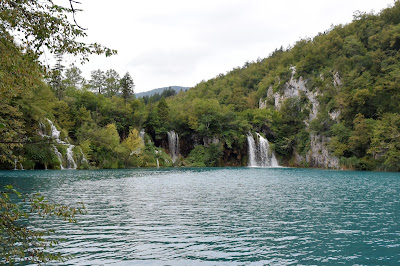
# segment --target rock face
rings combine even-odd
[[[273,93],[272,87],[268,88],[267,97],[272,97],[275,101],[275,107],[278,111],[281,107],[283,102],[288,98],[299,97],[302,92],[308,99],[310,103],[311,107],[311,111],[309,117],[309,122],[316,118],[318,111],[319,103],[317,99],[319,93],[316,87],[314,91],[310,91],[306,86],[307,81],[301,77],[298,79],[293,79],[296,72],[296,67],[291,67],[292,72],[291,77],[289,81],[285,83],[281,92]],[[265,102],[262,102],[260,98],[260,109],[262,109],[261,106],[264,106]]]
[[[217,144],[221,141],[215,136],[214,136],[211,138],[204,137],[203,140],[203,142],[204,146],[208,147],[209,146],[212,144]]]
[[[310,134],[311,142],[311,148],[306,156],[306,160],[308,164],[312,167],[322,168],[339,169],[339,159],[336,157],[330,154],[327,148],[327,144],[329,143],[330,139],[326,137],[313,134]]]
[[[267,106],[267,101],[266,100],[262,101],[262,100],[260,97],[259,104],[259,109],[265,109]]]
[[[274,93],[271,86],[268,90],[267,95],[268,98],[273,98],[274,100],[275,109],[279,110],[286,99],[291,98],[298,97],[302,94],[306,96],[309,101],[310,110],[309,117],[304,122],[308,127],[310,122],[317,117],[319,109],[318,95],[320,94],[318,88],[307,88],[307,81],[300,77],[297,79],[293,78],[296,72],[296,67],[291,67],[292,73],[290,80],[286,82],[280,91]],[[339,159],[331,154],[327,148],[327,145],[331,139],[320,135],[310,134],[310,149],[304,158],[296,153],[293,156],[295,164],[300,165],[305,161],[311,167],[339,169]],[[335,87],[341,86],[342,84],[339,73],[337,72],[333,74],[333,82]],[[340,110],[336,110],[329,113],[330,117],[334,120],[338,121],[340,114]],[[265,108],[266,102],[261,100],[260,98],[259,107],[261,109]],[[322,75],[320,79],[323,79]]]
[[[339,87],[339,86],[343,85],[342,81],[341,81],[339,72],[335,72],[333,75],[334,80],[333,83],[335,87]]]

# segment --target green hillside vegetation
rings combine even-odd
[[[383,10],[378,14],[356,13],[352,24],[336,26],[312,38],[300,40],[290,47],[277,49],[266,58],[247,63],[225,74],[221,74],[186,91],[182,91],[175,95],[145,101],[134,97],[134,78],[127,73],[122,78],[113,70],[92,72],[91,81],[84,81],[78,68],[74,66],[64,69],[61,63],[51,72],[45,72],[35,56],[28,50],[17,45],[10,34],[2,34],[0,44],[0,113],[0,168],[13,169],[16,161],[21,162],[25,169],[60,168],[60,163],[53,150],[54,139],[40,137],[40,122],[50,119],[61,132],[61,139],[66,139],[76,146],[75,158],[80,168],[112,168],[172,166],[172,160],[169,155],[167,132],[173,130],[179,134],[181,158],[174,165],[193,166],[239,166],[248,165],[247,134],[257,132],[269,139],[281,165],[309,167],[328,167],[346,169],[400,171],[400,2],[396,1],[392,7]],[[321,158],[326,161],[338,161],[337,165],[320,163]],[[59,147],[61,154],[66,155],[66,148]],[[80,153],[80,149],[88,161],[83,162]],[[142,129],[146,132],[143,138],[139,136]]]

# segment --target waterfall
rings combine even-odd
[[[70,169],[76,169],[77,167],[77,166],[73,158],[73,151],[72,149],[76,146],[72,145],[68,145],[70,146],[67,149],[67,154],[66,152],[67,160],[67,168]]]
[[[273,151],[271,151],[268,140],[264,138],[258,133],[256,133],[257,141],[256,141],[251,133],[247,134],[248,145],[249,161],[248,165],[251,167],[279,167],[277,160]]]
[[[50,133],[51,134],[47,135],[46,125],[42,122],[39,123],[39,135],[46,138],[53,139],[57,144],[62,145],[67,145],[66,158],[64,158],[61,152],[60,152],[55,144],[51,144],[54,151],[54,154],[58,157],[60,164],[60,168],[61,170],[66,169],[76,169],[77,165],[74,159],[73,154],[73,149],[75,146],[71,144],[69,144],[67,138],[64,142],[60,138],[60,132],[56,127],[51,120],[47,119],[46,120],[50,127]]]
[[[89,163],[87,159],[86,158],[85,154],[83,152],[81,147],[79,147],[79,149],[81,153],[82,159],[81,158],[81,163],[87,163],[88,164]]]
[[[58,158],[60,163],[60,169],[63,170],[64,170],[63,163],[63,157],[61,153],[57,148],[56,145],[53,144],[52,147],[53,145],[53,149],[55,154]]]
[[[139,137],[143,139],[144,142],[145,130],[143,129],[141,129],[139,133]]]
[[[179,139],[178,134],[173,131],[170,131],[166,134],[168,134],[168,139],[170,155],[171,155],[172,161],[174,164],[177,160],[179,155]]]
[[[18,159],[14,159],[14,169],[12,170],[18,170],[18,167],[17,165],[19,162],[20,170],[24,170],[24,168],[22,164]]]
[[[251,166],[256,166],[257,164],[256,159],[257,147],[255,143],[255,141],[252,134],[250,132],[247,136],[248,144],[248,148],[249,160],[248,165]]]

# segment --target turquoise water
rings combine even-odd
[[[333,171],[282,168],[268,169],[237,168],[195,169],[148,169],[81,171],[0,171],[0,185],[12,184],[23,192],[40,192],[53,201],[69,204],[79,201],[85,202],[88,214],[78,217],[78,224],[70,224],[52,219],[40,223],[43,227],[55,229],[57,236],[66,240],[59,245],[57,251],[76,256],[64,264],[94,265],[99,264],[175,265],[200,264],[213,265],[320,264],[400,264],[400,173],[392,173]]]

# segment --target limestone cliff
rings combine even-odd
[[[309,125],[318,115],[320,104],[317,97],[322,94],[318,87],[310,88],[307,84],[307,80],[300,76],[297,80],[294,78],[296,71],[296,67],[291,67],[292,73],[289,81],[286,82],[279,91],[273,92],[272,86],[268,89],[267,98],[272,99],[276,110],[280,110],[281,107],[284,101],[290,98],[300,97],[302,94],[306,97],[309,103],[308,106],[309,112],[308,119],[303,120],[308,130],[309,129]],[[310,167],[323,168],[339,169],[339,159],[331,154],[327,147],[330,141],[330,137],[322,136],[309,131],[310,148],[304,157],[295,152],[293,155],[293,162],[297,165],[304,165],[305,161]],[[333,82],[335,87],[341,86],[342,84],[339,73],[335,72],[333,75]],[[332,120],[338,120],[340,115],[340,110],[334,110],[328,114]],[[267,99],[264,100],[260,99],[259,104],[260,109],[266,108],[267,103]],[[321,79],[323,78],[321,74]]]

